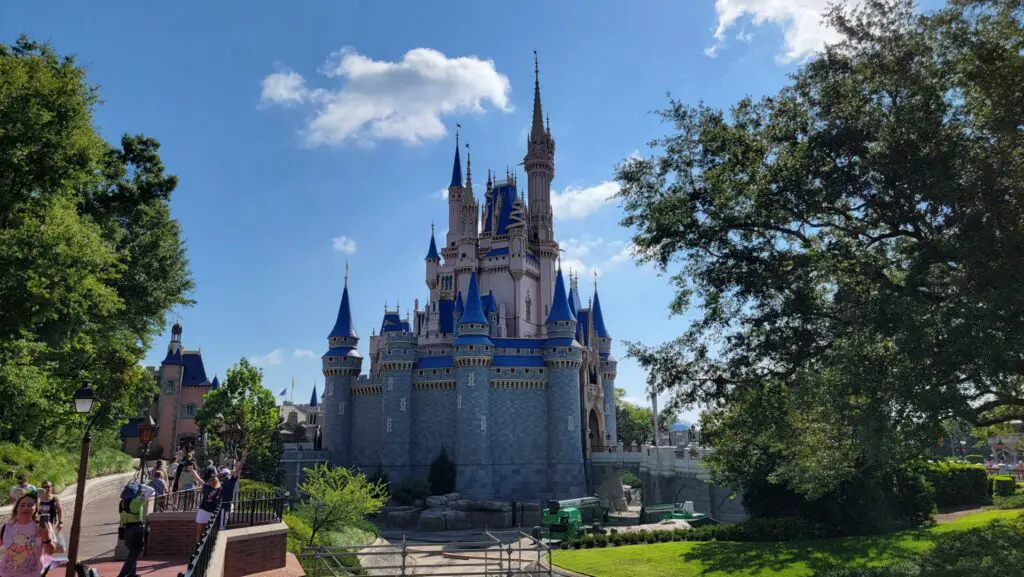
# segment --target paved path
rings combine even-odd
[[[79,559],[91,566],[96,567],[102,577],[116,577],[123,564],[123,560],[114,560],[114,550],[116,545],[119,520],[118,507],[119,493],[115,492],[88,503],[83,510],[82,527],[79,546]],[[173,577],[184,571],[186,559],[167,559],[144,557],[138,563],[138,575],[149,577]],[[63,577],[64,567],[50,573],[56,577]],[[66,538],[70,537],[70,525],[64,528]],[[73,515],[73,511],[66,511],[68,519]]]

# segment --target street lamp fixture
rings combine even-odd
[[[91,445],[91,429],[99,412],[95,412],[89,419],[83,435],[80,452],[80,459],[76,489],[76,497],[70,537],[68,545],[68,558],[66,572],[66,577],[76,577],[77,558],[80,538],[82,513],[85,499],[85,489]],[[73,395],[73,405],[77,414],[90,414],[94,407],[99,401],[90,385],[90,381],[84,381],[82,385]]]
[[[155,433],[158,427],[151,416],[147,416],[144,421],[140,422],[138,426],[138,434],[139,440],[144,446],[148,446],[152,441],[155,435]]]

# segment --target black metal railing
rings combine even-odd
[[[216,511],[204,528],[196,544],[196,548],[188,560],[185,571],[179,572],[178,577],[206,577],[217,539],[222,523],[223,508],[219,505]]]
[[[182,512],[195,511],[202,500],[202,489],[198,488],[183,490],[171,493],[167,493],[154,497],[154,501],[153,512]]]
[[[227,527],[231,528],[236,527],[260,525],[281,522],[286,502],[286,496],[283,492],[269,491],[259,491],[251,490],[240,492],[231,503],[226,503]]]

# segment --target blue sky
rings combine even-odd
[[[21,2],[0,3],[0,38],[9,43],[22,31],[53,44],[60,53],[76,53],[104,98],[95,120],[107,138],[138,131],[159,139],[166,168],[181,178],[171,209],[182,225],[195,280],[197,306],[180,311],[186,348],[201,348],[211,377],[246,355],[265,367],[265,384],[277,393],[295,378],[295,401],[307,401],[314,381],[322,391],[320,360],[339,302],[345,260],[351,264],[350,291],[364,355],[371,329],[379,327],[384,302],[408,308],[425,294],[423,261],[433,219],[444,233],[447,208],[440,192],[450,179],[455,122],[471,145],[478,184],[488,168],[501,172],[521,162],[531,110],[534,48],[539,52],[543,101],[556,142],[556,234],[567,250],[566,264],[584,270],[580,283],[584,297],[592,292],[591,270],[597,268],[606,323],[615,338],[657,343],[681,333],[688,319],[667,317],[672,292],[665,278],[624,258],[630,232],[617,225],[622,212],[609,196],[614,165],[669,129],[649,112],[667,104],[666,91],[686,101],[726,107],[745,95],[758,96],[778,89],[798,63],[831,36],[817,18],[826,0],[651,0],[630,5],[604,0],[553,2],[521,1],[516,3],[382,2]],[[645,374],[615,346],[620,362],[617,383],[633,398],[643,397]],[[158,338],[146,362],[155,365],[163,358],[168,335]]]

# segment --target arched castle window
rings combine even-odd
[[[197,408],[196,403],[188,403],[183,407],[182,412],[182,416],[186,418],[194,418]]]
[[[528,291],[526,297],[525,304],[526,322],[532,322],[532,300]]]
[[[165,393],[170,394],[172,394],[176,392],[175,384],[175,380],[169,380],[166,382],[165,389]]]

